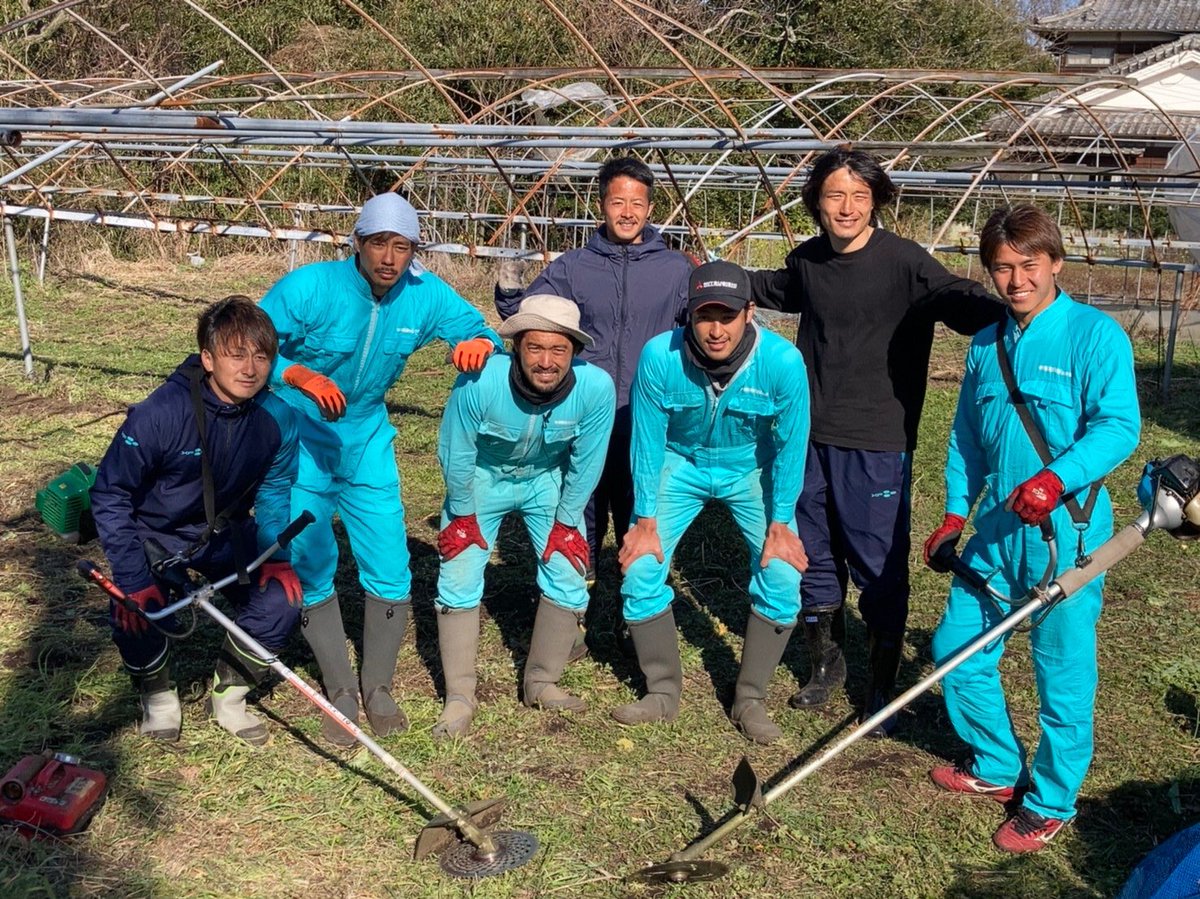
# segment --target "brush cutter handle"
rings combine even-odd
[[[948,541],[941,544],[931,556],[931,561],[935,561],[945,569],[959,578],[976,590],[986,593],[990,591],[987,579],[964,562],[955,550],[953,545]]]
[[[294,520],[278,535],[276,539],[279,549],[286,549],[294,538],[308,526],[315,522],[315,515],[308,510],[303,510],[299,516]]]

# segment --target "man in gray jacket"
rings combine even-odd
[[[629,457],[631,432],[629,404],[630,388],[641,351],[651,337],[680,325],[685,319],[691,261],[682,253],[669,248],[658,230],[647,223],[653,210],[654,177],[649,168],[635,157],[610,159],[598,170],[601,224],[584,247],[565,253],[548,266],[528,288],[522,288],[524,263],[516,259],[500,263],[495,294],[496,308],[503,319],[513,315],[524,295],[551,294],[571,299],[580,309],[580,328],[594,338],[594,345],[582,351],[580,358],[605,370],[615,382],[617,406],[613,431],[601,479],[585,510],[585,523],[594,566],[611,517],[618,551],[631,521],[633,496]],[[579,642],[571,658],[580,658],[587,650]]]

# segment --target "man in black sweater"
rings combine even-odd
[[[752,272],[753,301],[762,307],[801,315],[796,341],[808,365],[812,423],[803,491],[797,505],[797,527],[811,563],[801,584],[803,619],[812,672],[809,683],[790,699],[797,708],[820,706],[846,679],[843,606],[850,577],[860,591],[859,608],[868,630],[870,670],[862,720],[888,704],[894,691],[908,610],[909,580],[911,454],[915,447],[935,323],[940,321],[962,334],[972,334],[1003,317],[1005,307],[978,283],[951,274],[916,243],[878,228],[878,211],[895,198],[896,188],[875,157],[842,146],[819,157],[802,192],[805,205],[822,232],[791,251],[781,270]],[[889,720],[875,735],[885,736],[895,723]]]

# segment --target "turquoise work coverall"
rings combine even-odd
[[[1139,439],[1140,421],[1131,346],[1120,325],[1099,310],[1076,303],[1062,291],[1022,332],[1010,316],[1003,323],[1003,336],[1018,385],[1054,459],[1044,467],[1008,396],[996,354],[997,327],[989,327],[976,335],[968,352],[946,466],[947,511],[966,517],[978,499],[974,521],[976,532],[962,552],[963,559],[1002,592],[1014,598],[1024,597],[1038,582],[1050,559],[1038,527],[1027,526],[1004,505],[1012,490],[1047,466],[1083,506],[1091,483],[1106,476],[1133,452]],[[1098,578],[1056,606],[1029,634],[1040,702],[1041,737],[1032,768],[1033,787],[1023,804],[1040,815],[1065,820],[1075,816],[1075,801],[1093,753],[1093,712],[1097,680],[1095,626],[1101,611],[1103,578]],[[974,752],[973,775],[996,785],[1025,785],[1031,779],[1025,749],[1012,728],[998,671],[1007,637],[978,652],[945,678],[943,689],[952,725]],[[1011,610],[954,579],[943,618],[933,637],[933,653],[938,665],[996,623]],[[1081,534],[1062,503],[1051,514],[1059,551],[1056,575],[1074,566]],[[1112,508],[1107,490],[1102,488],[1081,538],[1088,553],[1113,535]]]
[[[368,594],[393,602],[409,597],[411,580],[399,476],[393,449],[395,430],[389,422],[384,396],[403,371],[409,355],[437,338],[451,345],[482,335],[501,347],[500,337],[486,327],[482,315],[435,274],[409,268],[385,296],[377,300],[353,257],[340,261],[312,263],[291,272],[274,285],[261,302],[279,333],[279,352],[272,369],[271,382],[276,391],[301,413],[299,474],[292,492],[292,510],[309,509],[317,519],[292,542],[293,566],[301,580],[306,607],[321,602],[332,594],[338,549],[331,524],[335,511],[341,516],[358,566],[361,584]],[[332,379],[346,396],[346,413],[335,422],[324,421],[317,404],[299,390],[282,382],[283,372],[298,363]]]
[[[631,564],[621,585],[625,619],[634,624],[665,612],[674,595],[666,583],[672,555],[684,532],[711,498],[728,506],[750,550],[752,608],[764,619],[789,628],[795,624],[799,609],[799,571],[776,558],[764,570],[759,564],[769,522],[781,522],[795,532],[794,508],[803,482],[809,427],[809,388],[803,357],[792,343],[764,328],[756,328],[756,346],[722,391],[716,392],[709,377],[685,358],[683,328],[652,337],[642,353],[631,396],[633,435],[631,451],[635,519],[655,518],[665,560],[660,564],[653,555],[642,555]]]
[[[516,396],[510,384],[510,367],[518,363],[509,355],[494,355],[480,373],[460,375],[452,392],[440,427],[438,455],[448,490],[441,527],[458,517],[475,514],[488,551],[472,545],[440,566],[437,606],[455,610],[477,607],[484,591],[484,571],[505,514],[519,512],[538,556],[537,583],[543,595],[557,606],[581,613],[589,599],[584,578],[561,553],[552,554],[548,562],[540,560],[555,520],[579,530],[584,537],[583,510],[601,474],[614,416],[615,394],[612,378],[600,368],[577,359],[572,365],[577,381],[567,396],[553,403],[537,407]]]

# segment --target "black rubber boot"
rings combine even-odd
[[[630,624],[629,628],[636,651],[638,661],[646,681],[647,693],[641,700],[611,709],[610,715],[619,723],[629,725],[672,721],[677,717],[682,689],[682,671],[677,632],[672,609],[669,605],[664,612],[647,620]]]
[[[302,634],[310,646],[321,670],[321,678],[328,699],[339,711],[353,722],[357,723],[359,713],[357,689],[349,658],[345,633],[336,592],[319,603],[304,608],[301,618]],[[327,714],[322,720],[322,734],[326,740],[336,746],[349,747],[357,741]]]
[[[246,710],[246,697],[252,686],[258,684],[270,666],[241,649],[231,634],[227,634],[214,671],[212,690],[208,702],[209,712],[223,729],[253,746],[262,746],[269,740],[269,732],[264,722]]]
[[[903,648],[903,632],[885,632],[868,629],[869,679],[860,723],[865,721],[892,701],[894,697],[896,681]],[[891,715],[867,734],[872,738],[882,738],[890,736],[896,725],[896,715]]]
[[[810,708],[824,705],[846,681],[847,671],[844,653],[845,629],[845,614],[843,605],[831,610],[822,609],[803,614],[803,624],[810,664],[810,678],[807,684],[789,698],[789,704],[794,708]]]
[[[477,707],[476,694],[477,679],[476,662],[480,624],[479,606],[467,609],[457,610],[439,607],[437,617],[439,649],[445,684],[445,702],[443,710],[430,734],[436,741],[465,736],[469,733],[474,713]]]
[[[368,594],[365,601],[363,636],[363,655],[360,672],[361,692],[367,718],[376,735],[382,736],[407,730],[408,719],[392,698],[390,691],[400,647],[406,631],[411,605],[409,601],[390,601]]]
[[[557,686],[579,627],[580,614],[556,605],[543,595],[539,602],[523,679],[523,702],[527,707],[576,712],[586,711],[587,706],[584,701],[566,692]]]
[[[133,686],[139,693],[142,715],[139,733],[152,739],[174,742],[180,738],[182,719],[182,708],[175,685],[171,679],[170,664],[171,654],[168,648],[157,667],[148,672],[129,672]]]
[[[747,738],[756,743],[765,744],[773,743],[782,737],[782,732],[767,714],[765,703],[768,686],[794,629],[794,625],[785,627],[769,621],[752,611],[747,621],[741,665],[735,688],[734,700],[730,712],[730,719]]]

